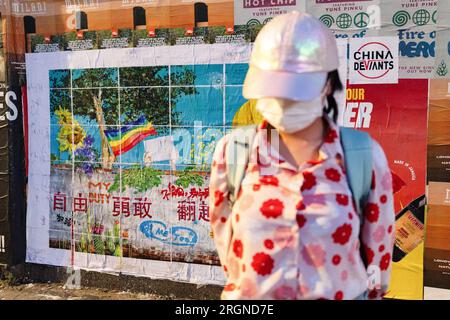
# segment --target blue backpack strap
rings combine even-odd
[[[340,132],[341,141],[344,153],[346,173],[349,185],[355,200],[358,213],[361,218],[361,224],[364,221],[362,211],[368,199],[372,182],[373,159],[372,152],[372,141],[370,135],[367,133],[349,128],[341,127]]]
[[[252,125],[248,126],[240,127],[233,130],[229,134],[227,144],[225,150],[225,156],[227,175],[227,184],[230,196],[230,204],[233,205],[239,192],[241,183],[245,175],[245,171],[249,160],[250,154],[257,130],[257,125]]]

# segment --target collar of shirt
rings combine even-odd
[[[256,162],[261,174],[264,175],[260,168],[272,168],[279,169],[281,168],[297,172],[304,170],[323,163],[331,159],[335,159],[341,166],[343,159],[342,155],[343,153],[340,140],[339,127],[326,115],[323,117],[328,124],[328,128],[323,142],[319,149],[319,159],[314,161],[308,161],[298,167],[297,167],[286,161],[280,153],[277,147],[268,142],[267,135],[269,127],[268,122],[265,120],[258,126],[256,140],[254,148],[257,158]],[[276,139],[281,139],[276,129],[271,130],[271,134],[272,141],[280,141]]]

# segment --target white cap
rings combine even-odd
[[[250,66],[244,82],[243,91],[243,96],[248,99],[256,99],[268,97],[284,98],[299,101],[309,101],[319,96],[325,84],[328,72],[338,69],[338,52],[335,38],[332,32],[319,20],[308,14],[293,11],[289,13],[277,16],[264,26],[259,33],[254,43],[250,60]]]

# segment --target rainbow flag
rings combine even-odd
[[[146,120],[144,116],[140,116],[139,119],[127,125],[123,126],[119,129],[113,129],[105,130],[104,132],[107,138],[113,153],[116,156],[124,153],[130,150],[140,142],[150,135],[156,135],[157,133],[151,123],[146,123]]]

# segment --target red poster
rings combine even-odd
[[[347,85],[347,97],[346,109],[344,113],[344,125],[357,128],[368,132],[378,141],[385,151],[393,176],[395,199],[395,209],[397,213],[412,201],[425,193],[426,177],[427,124],[427,105],[428,79],[400,79],[398,84]]]

